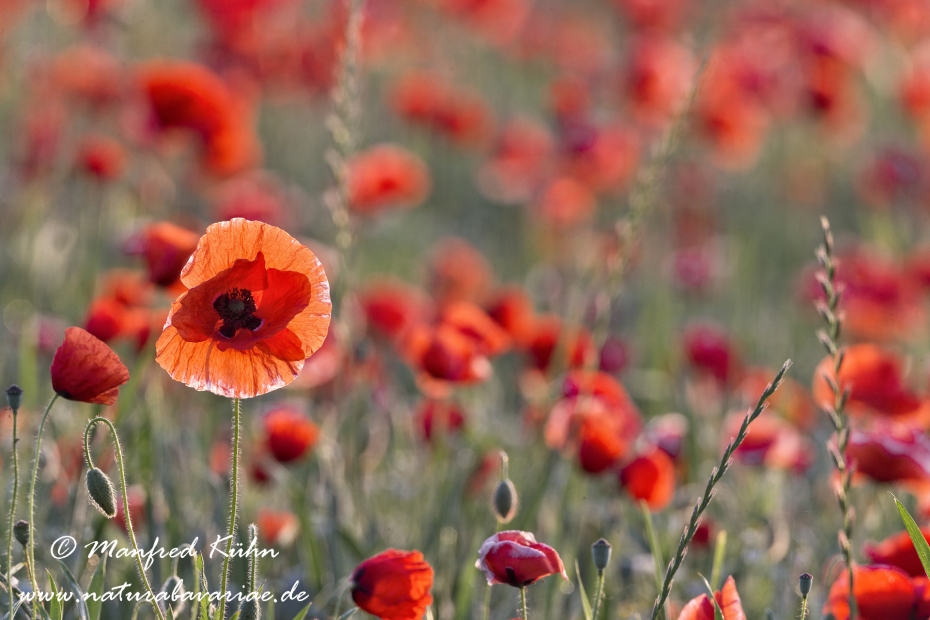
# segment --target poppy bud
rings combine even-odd
[[[592,545],[592,557],[596,568],[600,571],[605,570],[609,564],[611,556],[612,546],[603,538],[601,538]]]
[[[799,587],[801,595],[806,598],[810,592],[812,586],[813,576],[809,573],[803,573],[799,578]]]
[[[28,544],[30,533],[30,523],[24,520],[18,520],[13,527],[13,534],[16,540],[24,547]]]
[[[22,400],[22,396],[23,390],[13,383],[6,391],[7,402],[10,408],[14,411],[18,411],[21,406]]]
[[[86,481],[86,486],[92,503],[105,517],[110,518],[115,517],[117,512],[115,498],[116,493],[112,483],[105,473],[97,468],[92,468],[87,472]]]
[[[505,524],[511,521],[514,517],[517,511],[518,497],[514,484],[508,479],[503,479],[498,484],[493,495],[493,509],[496,517],[500,523]]]
[[[239,607],[239,620],[260,620],[261,616],[261,611],[258,602],[254,596],[254,594],[250,594],[248,598],[242,600]]]

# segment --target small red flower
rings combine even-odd
[[[283,404],[267,412],[264,417],[263,421],[268,449],[276,460],[281,463],[289,463],[302,457],[318,441],[320,430],[318,426],[297,409]]]
[[[148,269],[150,282],[163,287],[169,287],[178,283],[182,270],[197,247],[200,236],[196,233],[163,220],[146,227],[126,243],[125,250],[128,254],[138,254],[144,256]]]
[[[878,564],[885,564],[899,568],[913,577],[925,577],[925,571],[912,541],[907,531],[902,531],[887,538],[876,545],[867,545],[865,552],[872,562]],[[930,541],[930,527],[925,526],[920,529],[925,539]]]
[[[392,208],[412,208],[420,205],[426,198],[430,190],[429,170],[420,158],[402,147],[389,144],[382,144],[370,148],[354,157],[348,164],[349,205],[352,210],[360,214],[374,214],[380,211]]]
[[[430,442],[434,435],[443,435],[455,432],[462,428],[465,423],[465,416],[460,406],[456,403],[448,401],[440,401],[433,399],[425,399],[418,408],[416,415],[416,424],[420,435],[425,441]]]
[[[633,499],[645,501],[651,510],[656,511],[661,510],[670,504],[674,496],[675,484],[675,469],[673,460],[665,451],[653,447],[637,457],[620,471],[619,480],[622,488],[626,490]]]
[[[111,405],[116,402],[120,385],[129,381],[129,372],[112,350],[100,340],[79,327],[70,327],[66,330],[64,341],[55,354],[51,368],[51,376],[53,388],[60,396],[67,399],[82,402]]]
[[[930,616],[930,591],[926,577],[913,579],[900,569],[890,566],[874,565],[876,566],[854,567],[854,582],[853,593],[858,611],[857,620],[928,620]],[[848,576],[844,570],[831,587],[823,613],[831,613],[836,620],[850,620]]]
[[[740,598],[736,588],[734,579],[731,575],[726,581],[722,589],[714,593],[714,597],[723,612],[723,620],[746,620],[746,616],[743,610]],[[691,600],[681,611],[678,620],[715,620],[715,607],[708,595],[704,594]]]
[[[512,530],[500,532],[489,538],[483,543],[479,551],[479,558],[474,566],[484,572],[490,586],[499,583],[521,588],[552,574],[560,574],[564,579],[568,579],[562,562],[558,554],[553,548],[537,542],[533,533]]]
[[[722,385],[726,385],[733,380],[738,371],[739,365],[735,349],[728,335],[717,327],[706,324],[696,324],[687,328],[683,337],[686,357],[690,364],[700,371],[704,372],[712,376]]]
[[[90,135],[85,137],[78,148],[76,160],[76,167],[81,171],[95,177],[101,181],[110,181],[118,179],[125,172],[127,158],[125,150],[119,141],[105,136],[97,135]]]
[[[260,509],[256,520],[259,528],[259,532],[263,539],[272,545],[280,547],[289,547],[295,540],[300,528],[299,520],[293,512],[267,509]]]
[[[433,600],[430,591],[433,584],[433,570],[419,551],[404,551],[389,549],[360,563],[351,575],[353,601],[363,610],[384,620],[420,620]]]

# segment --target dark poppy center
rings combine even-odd
[[[223,320],[223,324],[218,330],[221,335],[227,338],[233,338],[241,327],[254,331],[261,326],[262,320],[254,315],[257,309],[251,290],[235,288],[218,296],[213,302],[213,306]]]

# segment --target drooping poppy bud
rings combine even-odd
[[[115,499],[116,493],[112,483],[103,471],[97,468],[93,468],[87,471],[86,482],[87,490],[93,506],[99,510],[106,518],[114,518],[117,512]]]
[[[15,539],[24,547],[28,544],[30,533],[30,523],[24,520],[18,520],[13,527],[13,534]]]

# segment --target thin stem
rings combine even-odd
[[[492,585],[488,583],[486,590],[484,601],[483,610],[483,620],[488,620],[490,612],[491,592]]]
[[[88,467],[94,467],[89,448],[90,431],[99,423],[105,424],[108,428],[114,444],[117,459],[123,503],[125,525],[134,551],[134,556],[139,573],[147,592],[151,598],[151,604],[160,620],[164,620],[164,616],[156,601],[154,592],[147,577],[134,531],[129,504],[123,457],[121,447],[115,427],[109,419],[98,416],[90,421],[85,428],[84,437],[84,449]]]
[[[236,529],[238,494],[239,461],[240,451],[239,447],[241,430],[240,415],[240,400],[237,396],[234,401],[233,441],[231,467],[231,494],[226,549],[222,572],[220,588],[221,600],[219,612],[219,620],[225,620],[226,610],[226,598],[231,550]]]
[[[526,595],[526,588],[521,586],[520,590],[521,594],[522,610],[522,620],[528,620],[528,615]]]
[[[7,537],[7,585],[9,592],[9,607],[11,615],[14,607],[14,595],[12,583],[13,549],[13,531],[18,490],[17,421],[18,409],[13,409],[12,450],[13,472],[13,486],[9,517]]]
[[[800,615],[799,616],[800,620],[804,620],[807,618],[808,608],[808,600],[807,596],[804,596],[801,601]]]
[[[714,489],[728,469],[732,461],[732,455],[746,438],[750,425],[765,409],[767,401],[780,385],[786,372],[792,363],[788,359],[771,383],[766,387],[753,410],[746,415],[735,438],[730,441],[718,465],[713,471],[708,481],[703,494],[694,507],[689,522],[680,539],[675,553],[670,561],[666,570],[662,588],[655,601],[650,620],[656,620],[660,612],[669,596],[674,576],[682,563],[687,552],[687,548],[699,525],[701,517],[714,495]]]
[[[35,498],[35,490],[41,453],[41,445],[42,435],[46,421],[52,407],[59,396],[57,392],[51,399],[42,416],[37,434],[35,454],[31,481],[28,499],[29,503],[29,533],[27,561],[33,592],[38,592],[38,582],[34,568],[35,544],[34,510]],[[37,620],[37,605],[33,601],[32,610],[32,619]]]
[[[593,620],[598,620],[600,607],[602,601],[605,577],[605,573],[604,570],[598,570],[598,576],[597,587],[595,597],[595,602],[592,616]]]

